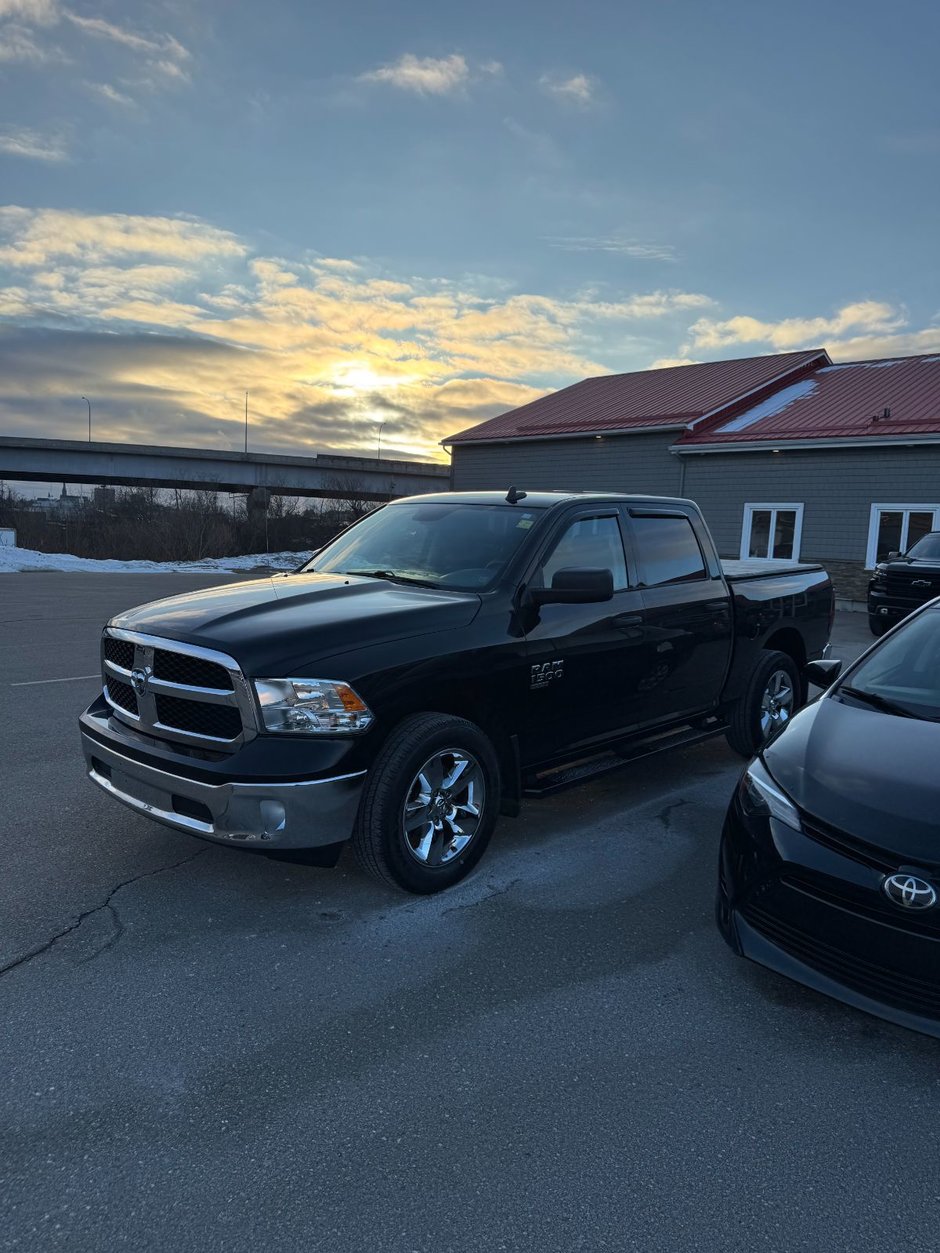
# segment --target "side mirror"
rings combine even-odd
[[[900,558],[902,555],[902,553],[898,551],[889,551],[887,560],[892,560]]]
[[[809,682],[816,687],[827,688],[838,678],[842,670],[843,661],[836,659],[812,660],[804,666],[804,675]]]
[[[556,571],[549,589],[532,589],[529,593],[530,601],[537,605],[556,603],[572,604],[597,603],[611,600],[613,596],[613,575],[609,568],[567,568]]]

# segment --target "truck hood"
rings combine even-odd
[[[250,677],[303,674],[311,662],[364,647],[466,626],[480,609],[481,599],[473,593],[445,592],[356,576],[311,573],[269,577],[205,589],[146,604],[114,617],[111,626],[218,649],[232,655]]]
[[[924,600],[928,600],[940,594],[940,560],[898,559],[878,564],[878,573],[887,579],[887,589],[902,592],[909,590]]]
[[[877,846],[897,858],[899,864],[940,864],[940,787],[935,764],[940,753],[940,724],[890,715],[824,697],[798,714],[784,731],[764,752],[764,761],[771,774],[802,810],[852,837]]]

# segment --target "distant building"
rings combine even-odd
[[[87,506],[86,499],[79,495],[68,495],[66,484],[62,484],[61,494],[57,497],[51,495],[29,499],[23,502],[22,507],[31,511],[44,514],[47,518],[62,521],[79,515]]]
[[[699,502],[723,557],[819,560],[831,571],[841,600],[862,601],[869,570],[891,550],[906,550],[922,533],[940,529],[940,355],[834,364],[823,349],[737,360],[697,364],[587,379],[443,440],[452,448],[454,490],[509,488],[610,490],[684,496]]]
[[[93,508],[103,511],[113,509],[116,499],[116,492],[115,488],[107,486],[97,486],[93,488],[92,501]]]

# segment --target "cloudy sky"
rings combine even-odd
[[[254,446],[287,451],[374,450],[382,422],[383,452],[440,457],[439,438],[588,374],[821,345],[839,359],[940,351],[940,78],[936,70],[940,9],[926,1],[773,4],[702,0],[474,0],[474,4],[288,0],[0,0],[0,433],[83,437],[88,395],[100,438],[237,448],[247,389]]]

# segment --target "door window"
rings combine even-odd
[[[931,531],[940,529],[940,505],[872,505],[867,558],[867,566],[872,569],[875,564],[888,558],[889,553],[896,551],[906,553],[918,540]]]
[[[615,516],[576,519],[563,533],[543,563],[542,572],[543,586],[550,587],[554,576],[558,570],[573,567],[586,567],[608,569],[612,571],[614,591],[623,590],[628,585],[625,555],[618,521]]]
[[[632,525],[641,584],[647,587],[705,579],[707,575],[703,554],[689,519],[684,516],[632,516]]]
[[[797,560],[799,556],[802,526],[803,504],[746,504],[745,508],[740,555],[742,559],[770,559]]]

